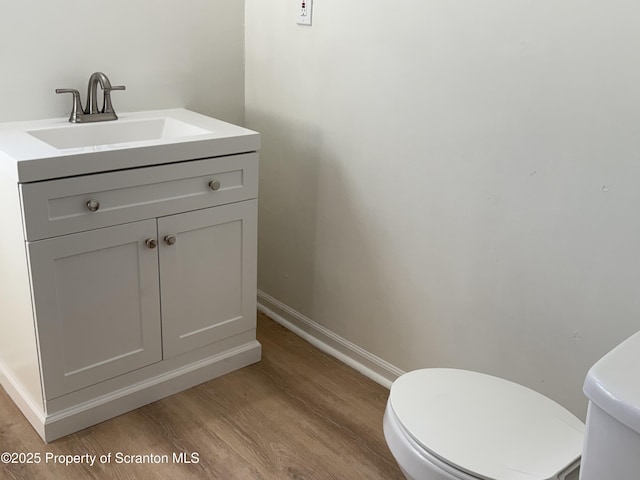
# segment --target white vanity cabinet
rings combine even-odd
[[[46,398],[54,398],[154,363],[219,341],[255,327],[255,286],[256,200],[251,200],[207,209],[51,238],[27,243],[31,267],[35,315],[40,343],[44,390]]]
[[[46,442],[260,360],[261,348],[255,337],[256,318],[257,210],[258,154],[247,149],[257,145],[255,132],[239,129],[254,142],[226,148],[222,155],[171,162],[163,159],[154,165],[153,158],[131,168],[90,172],[79,175],[14,183],[14,193],[10,192],[11,179],[1,178],[5,201],[2,213],[9,225],[9,248],[0,250],[0,283],[10,291],[3,299],[6,319],[0,321],[0,382]]]

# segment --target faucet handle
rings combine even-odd
[[[109,86],[104,88],[103,91],[104,96],[103,99],[103,107],[100,113],[106,113],[113,114],[116,120],[117,117],[113,108],[110,94],[112,90],[126,90],[126,88],[123,84],[122,86]]]
[[[73,94],[73,99],[72,108],[69,119],[69,122],[76,123],[78,120],[78,116],[83,113],[83,109],[82,105],[79,91],[75,89],[55,89],[56,94],[69,93]]]

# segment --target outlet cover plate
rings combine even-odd
[[[313,0],[298,0],[298,16],[297,25],[306,25],[310,26],[312,23],[312,8]]]

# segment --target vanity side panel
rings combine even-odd
[[[37,341],[32,309],[29,271],[24,239],[19,189],[15,178],[2,169],[0,173],[0,217],[2,224],[2,240],[0,244],[0,382],[31,422],[44,417],[44,408],[41,385]]]

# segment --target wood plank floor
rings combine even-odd
[[[0,479],[174,479],[397,479],[403,478],[386,446],[382,431],[382,419],[388,391],[317,349],[271,320],[258,314],[258,338],[263,346],[263,358],[261,362],[46,445],[40,439],[0,387],[0,452],[28,452],[41,454],[41,464],[0,464]],[[98,455],[94,465],[60,465],[44,459],[46,455]],[[168,456],[168,463],[143,464],[115,463],[118,452],[127,455],[147,455]],[[190,464],[173,461],[173,453],[194,460]],[[100,456],[109,454],[112,460],[100,463]]]

